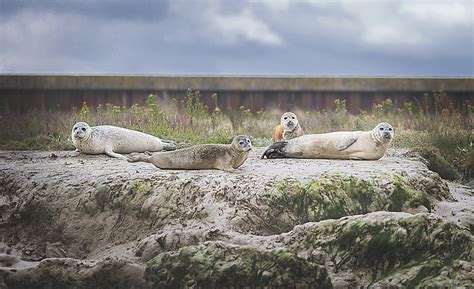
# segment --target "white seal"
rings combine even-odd
[[[380,159],[385,153],[394,136],[394,129],[389,123],[383,122],[377,125],[372,131],[348,131],[334,132],[322,134],[309,134],[287,141],[278,142],[274,143],[267,148],[261,158],[317,158],[340,159],[351,159],[374,160]]]
[[[176,144],[171,141],[161,140],[160,138],[137,131],[119,127],[106,125],[91,127],[86,122],[78,122],[73,126],[71,136],[74,145],[79,152],[87,154],[106,154],[112,157],[125,159],[127,158],[119,153],[143,152],[148,151],[158,152],[164,150],[176,150]]]

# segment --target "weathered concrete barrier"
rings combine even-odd
[[[406,78],[384,77],[252,77],[196,76],[111,76],[89,75],[0,75],[0,109],[10,111],[26,111],[32,109],[48,110],[53,109],[68,109],[81,106],[85,102],[92,106],[109,103],[122,106],[144,103],[148,94],[155,93],[163,104],[174,98],[178,101],[182,100],[187,89],[199,90],[205,103],[212,109],[214,105],[210,95],[218,93],[218,106],[224,110],[233,110],[243,106],[255,111],[267,108],[276,108],[287,110],[296,108],[313,109],[333,109],[335,99],[345,99],[350,112],[355,113],[370,109],[373,104],[388,98],[392,99],[395,105],[400,105],[409,100],[429,110],[433,105],[433,98],[425,96],[433,91],[445,91],[453,104],[459,106],[466,102],[474,104],[474,78]]]

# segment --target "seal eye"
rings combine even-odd
[[[287,120],[288,118],[289,117],[284,117],[284,120]]]
[[[389,128],[389,131],[392,131],[392,128]]]
[[[86,130],[86,128],[81,128],[83,129],[81,130],[85,132]]]
[[[382,131],[385,129],[382,127],[378,128]]]
[[[239,143],[240,145],[244,145],[244,141],[240,141]]]
[[[294,115],[292,118],[293,119],[295,119]]]
[[[77,129],[77,127],[74,127],[73,130],[76,131]]]

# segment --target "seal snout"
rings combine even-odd
[[[84,127],[80,128],[74,128],[73,135],[74,138],[78,138],[81,139],[85,137],[86,135],[86,128]]]
[[[297,122],[292,120],[288,120],[285,124],[286,129],[290,130],[294,130],[297,126]]]
[[[252,145],[250,141],[251,140],[247,140],[247,141],[243,146],[244,150],[246,151],[250,151],[252,149]]]
[[[394,130],[392,126],[388,123],[384,122],[380,123],[374,128],[374,137],[379,139],[379,141],[388,142],[390,142],[394,135]]]
[[[244,151],[248,151],[252,149],[252,146],[250,142],[251,141],[247,142],[243,141],[239,143],[242,148]]]

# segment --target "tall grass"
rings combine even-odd
[[[212,96],[216,108],[212,111],[201,101],[199,91],[188,90],[183,101],[178,102],[174,99],[166,104],[159,103],[156,95],[150,94],[144,106],[136,105],[129,107],[122,107],[108,104],[104,106],[90,107],[86,104],[69,112],[55,111],[56,112],[31,111],[24,114],[6,113],[0,115],[2,123],[0,127],[0,149],[33,149],[50,150],[73,149],[70,137],[70,130],[75,122],[84,121],[92,125],[109,124],[138,130],[167,139],[177,141],[179,148],[198,143],[228,143],[236,134],[248,134],[256,146],[264,146],[269,144],[273,128],[278,124],[282,111],[270,110],[252,112],[243,106],[236,111],[224,113],[217,105],[217,94]],[[443,158],[442,165],[447,163],[469,178],[473,178],[474,156],[473,143],[474,107],[466,103],[461,109],[454,109],[452,104],[448,103],[446,94],[442,92],[433,92],[434,112],[428,112],[420,105],[408,101],[400,108],[395,107],[391,99],[373,105],[372,110],[355,115],[349,114],[344,100],[336,100],[336,110],[311,111],[295,110],[305,133],[320,133],[341,130],[371,130],[378,122],[387,121],[395,127],[394,147],[405,148],[417,148],[424,153]]]

